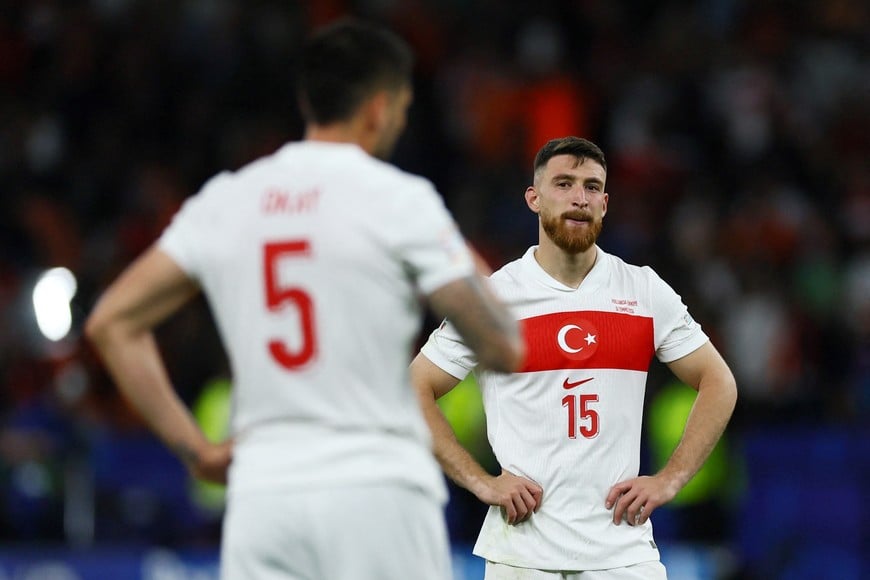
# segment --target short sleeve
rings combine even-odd
[[[704,345],[709,339],[700,326],[693,318],[679,295],[652,270],[648,269],[651,274],[651,291],[654,308],[654,325],[656,352],[656,356],[662,363],[668,363],[687,355]]]
[[[214,216],[211,212],[208,196],[210,191],[214,190],[224,179],[224,175],[220,174],[206,183],[200,191],[186,200],[169,225],[164,231],[158,241],[158,247],[169,255],[191,278],[200,280],[203,271],[204,251],[208,246],[207,236],[215,230]]]
[[[397,226],[396,237],[392,242],[402,262],[415,280],[416,285],[421,292],[427,295],[450,282],[473,274],[475,269],[473,258],[455,222],[440,197],[430,183],[422,179],[413,180],[414,187],[409,191],[410,195],[402,195],[394,219]]]
[[[421,349],[421,353],[434,364],[449,374],[460,380],[464,379],[477,365],[477,361],[475,355],[463,342],[457,331],[446,319],[440,326],[431,333],[427,341]]]

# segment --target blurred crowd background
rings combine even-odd
[[[391,0],[233,1],[225,0],[0,0],[0,542],[5,546],[85,548],[102,545],[214,546],[219,539],[220,491],[193,484],[123,403],[80,334],[82,321],[107,283],[158,236],[180,204],[217,170],[234,169],[302,135],[291,65],[309,31],[342,15],[358,15],[388,24],[412,44],[417,54],[415,97],[408,128],[392,161],[433,181],[465,233],[494,266],[516,258],[537,239],[537,221],[522,201],[536,151],[547,139],[572,134],[593,139],[607,154],[610,204],[600,246],[632,263],[652,265],[677,290],[733,367],[741,396],[730,430],[695,486],[654,517],[659,544],[713,548],[717,578],[857,578],[870,572],[870,511],[863,486],[870,478],[870,5],[859,0],[801,1],[689,0]],[[178,390],[218,438],[226,408],[228,369],[207,305],[202,301],[160,329],[159,342]],[[650,375],[644,466],[653,470],[672,447],[692,395],[655,362]],[[32,293],[41,274],[59,266],[75,275],[71,333],[57,341],[46,338],[37,326]],[[492,467],[472,386],[447,405],[467,444]],[[455,488],[447,516],[456,545],[472,543],[484,511],[467,493]]]

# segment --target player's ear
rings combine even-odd
[[[388,124],[389,120],[390,99],[387,91],[378,91],[367,100],[363,106],[363,113],[365,117],[366,125],[375,130],[379,131]]]
[[[603,201],[602,216],[603,218],[605,216],[607,212],[607,208],[609,197],[609,195],[605,192],[603,197]]]
[[[540,202],[539,195],[534,186],[529,186],[525,192],[525,199],[529,208],[535,213],[539,213],[540,209],[539,204]]]

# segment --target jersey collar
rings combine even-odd
[[[606,264],[608,255],[596,245],[596,258],[595,263],[578,288],[573,288],[562,283],[551,276],[541,267],[534,255],[539,246],[535,245],[529,248],[523,256],[522,261],[526,270],[532,279],[552,289],[564,292],[587,292],[600,286],[602,281],[606,274]]]

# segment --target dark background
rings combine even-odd
[[[434,182],[465,233],[495,266],[515,258],[537,239],[537,221],[522,201],[535,152],[546,139],[574,133],[599,143],[608,157],[609,210],[600,246],[630,262],[651,265],[677,290],[734,369],[740,392],[738,407],[713,471],[700,491],[654,517],[659,544],[694,547],[714,556],[712,577],[785,578],[859,578],[870,569],[866,484],[870,477],[870,87],[868,4],[857,0],[805,1],[537,1],[456,0],[279,2],[275,1],[0,0],[0,513],[0,542],[9,547],[85,549],[105,545],[216,546],[221,510],[208,502],[123,403],[79,334],[82,321],[109,280],[158,237],[182,201],[218,170],[233,169],[302,135],[291,73],[299,45],[313,28],[350,13],[388,24],[414,45],[418,59],[409,129],[400,142],[393,162]],[[226,363],[207,308],[202,301],[159,330],[160,343],[176,387],[192,406],[210,382],[226,376]],[[34,322],[31,293],[41,271],[67,267],[77,278],[72,334],[57,343],[42,338]],[[483,508],[456,488],[447,513],[457,547],[474,541]],[[648,420],[643,465],[654,470],[666,420]],[[647,401],[652,405],[674,386],[664,366],[653,364]]]

